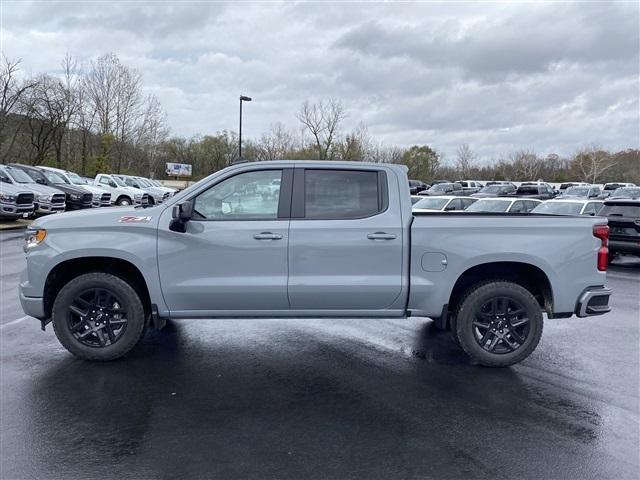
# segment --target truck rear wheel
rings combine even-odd
[[[121,278],[111,274],[94,272],[82,275],[72,280],[61,289],[54,302],[52,316],[54,331],[61,344],[74,355],[85,360],[107,361],[121,357],[130,351],[142,337],[145,326],[145,314],[141,300],[134,288]]]
[[[543,328],[543,319],[541,309],[535,297],[523,287],[515,283],[507,281],[489,281],[475,286],[470,289],[460,303],[456,314],[455,331],[459,344],[467,354],[481,365],[495,367],[502,367],[512,365],[521,361],[530,355],[539,343]]]

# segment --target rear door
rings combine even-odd
[[[340,168],[298,168],[295,171],[289,234],[289,269],[288,296],[292,310],[380,310],[390,306],[401,292],[403,243],[403,238],[397,182],[391,183],[385,169],[365,168],[360,169]]]

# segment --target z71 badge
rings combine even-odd
[[[122,216],[119,220],[120,223],[147,223],[151,221],[152,217],[153,216]]]

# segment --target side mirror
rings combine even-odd
[[[36,181],[36,183],[43,185],[46,185],[46,181],[44,179],[40,178],[39,177]]]
[[[11,181],[9,179],[9,178],[2,176],[1,178],[0,176],[0,181],[3,183],[9,183],[10,185]]]
[[[451,211],[455,210],[455,206],[451,205],[447,205],[449,206],[445,207],[445,211]]]
[[[173,231],[184,233],[186,230],[186,224],[191,218],[193,214],[193,201],[187,201],[174,206],[172,212],[172,221],[170,222],[169,229]]]
[[[112,180],[109,180],[109,181],[108,185],[113,188],[116,188],[117,187],[116,183]]]

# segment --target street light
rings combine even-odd
[[[239,158],[237,159],[241,160],[242,158],[242,102],[245,101],[249,102],[252,101],[252,98],[247,96],[242,95],[241,94],[239,98],[240,102],[240,106],[239,125]]]

